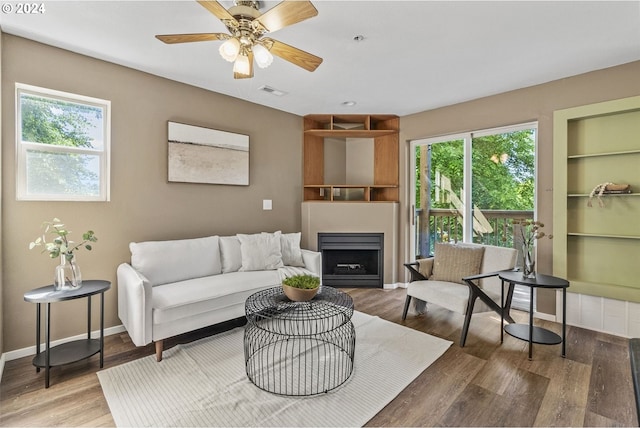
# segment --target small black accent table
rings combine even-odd
[[[67,364],[91,357],[97,353],[100,353],[100,368],[103,368],[104,354],[104,293],[112,287],[110,281],[98,280],[84,280],[80,288],[76,290],[53,291],[55,286],[51,285],[34,289],[24,294],[25,301],[37,304],[36,315],[36,354],[32,361],[38,373],[41,368],[45,368],[45,388],[49,387],[50,380],[49,371],[51,367]],[[87,311],[87,338],[65,343],[52,347],[50,345],[50,320],[51,314],[50,307],[51,303],[73,300],[86,297],[88,302]],[[91,296],[100,294],[100,339],[91,339]],[[45,302],[45,351],[41,354],[41,333],[40,329],[41,319],[41,306]]]
[[[512,290],[515,284],[523,285],[529,287],[531,291],[529,317],[529,325],[515,323],[504,326],[504,331],[512,336],[525,341],[529,342],[529,360],[532,359],[532,343],[551,345],[562,343],[562,357],[566,357],[566,290],[569,286],[569,282],[561,278],[537,273],[535,278],[527,278],[523,277],[523,273],[519,271],[503,271],[499,273],[499,277],[502,281],[502,293],[501,300],[504,307],[504,283],[509,282],[509,291]],[[534,288],[545,289],[562,289],[562,337],[551,331],[544,328],[533,325],[533,314]],[[501,313],[501,321],[504,322],[504,313]],[[501,342],[503,338],[503,334],[501,330]]]

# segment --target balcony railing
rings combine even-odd
[[[520,249],[521,243],[519,228],[522,226],[513,223],[514,220],[533,220],[533,211],[495,210],[475,210],[473,224],[473,242],[478,243]],[[462,216],[458,211],[449,209],[416,209],[415,213],[417,234],[416,245],[416,255],[432,255],[436,242],[459,242],[463,241]]]

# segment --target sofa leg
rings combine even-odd
[[[408,310],[411,300],[412,297],[409,295],[407,295],[403,311],[402,318],[403,321],[407,319],[406,318]]]
[[[162,361],[163,345],[163,340],[159,340],[155,342],[156,358],[158,363]]]

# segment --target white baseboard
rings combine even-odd
[[[0,369],[4,367],[4,362],[9,361],[36,354],[36,345],[4,353],[0,359],[1,364]],[[86,338],[86,334],[80,334],[80,335],[59,339],[51,342],[51,347],[65,343]],[[105,328],[104,335],[107,336],[123,332],[125,329],[123,325]],[[99,338],[100,334],[99,330],[91,331],[91,338]],[[41,343],[41,352],[43,352],[45,347],[45,343]],[[0,370],[0,380],[2,371]]]
[[[551,321],[555,322],[559,320],[558,319],[556,316],[556,315],[539,312],[535,311],[534,314],[534,318],[536,318]]]
[[[390,284],[385,284],[383,285],[383,289],[392,289],[403,288],[407,288],[407,283],[394,283]]]
[[[640,337],[640,303],[618,300],[602,297],[567,292],[567,311],[566,316],[567,324],[591,330],[628,338],[635,337]],[[556,291],[556,312],[561,320],[562,310],[562,291]]]
[[[0,356],[0,382],[1,384],[3,372],[5,364],[5,358],[6,360],[5,353],[2,353]]]

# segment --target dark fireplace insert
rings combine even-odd
[[[383,287],[383,261],[384,233],[318,233],[318,250],[322,255],[322,284],[337,287]]]

